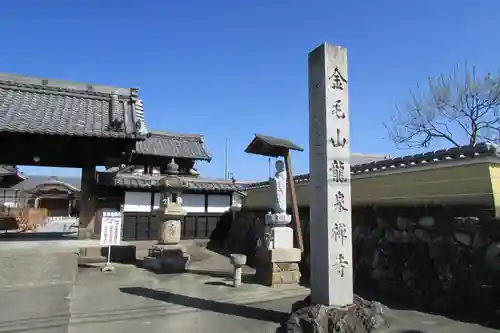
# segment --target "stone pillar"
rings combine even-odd
[[[97,209],[95,192],[96,170],[95,165],[87,165],[82,168],[81,187],[80,212],[79,217],[79,238],[91,238],[94,232],[94,223]]]
[[[353,291],[351,207],[350,163],[350,147],[348,99],[347,52],[345,48],[330,45],[325,43],[309,53],[309,94],[310,116],[309,120],[310,146],[310,234],[311,296],[313,302],[330,306],[345,306],[353,303]]]

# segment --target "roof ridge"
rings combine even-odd
[[[202,134],[192,133],[181,133],[162,131],[151,131],[152,136],[153,135],[164,136],[172,136],[176,137],[176,136],[180,137],[197,138],[202,138],[203,136]]]
[[[500,146],[489,143],[478,143],[473,145],[467,145],[445,149],[433,150],[427,152],[410,155],[394,157],[387,159],[378,160],[359,164],[350,164],[351,169],[349,173],[354,174],[368,173],[394,169],[400,169],[413,167],[421,165],[427,165],[430,163],[440,163],[448,161],[459,160],[469,158],[475,158],[479,156],[493,156],[500,157]],[[307,173],[293,176],[294,182],[299,182],[308,181],[310,177],[310,173]],[[269,185],[269,181],[260,181],[250,185],[250,188],[264,187]]]
[[[5,73],[0,73],[0,84],[8,85],[21,88],[27,88],[51,91],[65,92],[90,95],[99,96],[115,94],[121,96],[132,97],[138,97],[138,88],[125,88],[110,86],[77,82],[66,80],[51,79],[31,76],[27,76]]]

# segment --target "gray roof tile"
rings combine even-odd
[[[290,140],[273,137],[260,134],[255,134],[255,137],[245,150],[246,153],[250,153],[255,154],[266,156],[272,156],[276,157],[285,155],[286,151],[290,150],[303,151],[304,149],[290,141]]]
[[[195,179],[189,179],[189,189],[193,191],[214,192],[229,192],[240,191],[244,190],[244,185],[238,184],[231,181],[220,180],[200,179],[193,178]]]
[[[351,157],[351,174],[357,174],[381,172],[387,170],[409,168],[419,167],[431,163],[445,163],[459,160],[476,158],[478,157],[493,156],[500,157],[500,147],[492,144],[480,143],[481,144],[463,146],[417,154],[400,157],[390,158],[380,158],[369,161],[370,155],[354,154]],[[310,177],[309,173],[305,174],[294,176],[295,183],[308,182]],[[269,186],[269,182],[265,181],[252,184],[247,189],[264,187]]]
[[[107,172],[98,172],[98,180],[100,184],[104,185],[128,188],[146,189],[155,188],[162,188],[162,183],[161,181],[165,176],[142,175],[126,174]],[[188,181],[188,189],[193,191],[214,192],[231,192],[244,190],[245,186],[237,183],[234,184],[230,181],[207,179],[188,177],[181,177]]]
[[[185,158],[211,161],[211,155],[208,150],[201,135],[195,134],[180,134],[161,132],[152,132],[149,137],[145,140],[136,144],[136,150],[135,154],[182,158]]]
[[[69,82],[6,74],[0,73],[0,132],[17,132],[35,134],[45,134],[79,136],[87,136],[107,138],[119,138],[142,139],[142,135],[136,130],[135,104],[138,98],[138,90],[134,89],[99,86]],[[112,119],[116,119],[117,126],[112,126]]]
[[[162,186],[161,179],[164,178],[160,176],[144,175],[137,175],[124,173],[104,172],[98,172],[98,183],[102,185],[129,188],[145,189],[152,188],[161,188]]]
[[[80,192],[81,184],[81,177],[62,177],[39,175],[23,175],[27,178],[25,180],[20,182],[9,188],[11,190],[25,191],[29,191],[42,184],[66,184]]]
[[[0,165],[0,176],[4,176],[15,175],[19,172],[17,168],[13,166],[9,165]]]

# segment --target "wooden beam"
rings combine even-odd
[[[116,163],[125,163],[129,160],[129,156],[135,147],[135,141],[131,140],[87,138],[80,138],[68,136],[34,135],[8,135],[0,133],[0,140],[3,144],[1,163],[12,165],[25,165],[59,167],[83,167],[88,164],[101,165],[109,164],[111,159]]]
[[[291,160],[291,154],[288,150],[285,156],[285,160],[286,170],[289,188],[291,200],[293,220],[294,225],[296,233],[297,240],[297,244],[302,253],[304,250],[303,239],[303,235],[301,230],[301,226],[298,207],[297,199],[295,189],[295,185],[292,171]]]

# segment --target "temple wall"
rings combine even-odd
[[[460,206],[397,207],[378,209],[371,207],[355,207],[353,213],[354,264],[356,285],[358,289],[368,286],[372,292],[378,291],[430,309],[441,310],[446,309],[458,304],[472,307],[482,305],[493,304],[500,295],[500,244],[500,220],[495,219],[491,207],[475,205]],[[231,253],[246,253],[251,265],[260,229],[264,220],[265,210],[244,210],[236,214],[234,222],[225,237],[224,247]],[[309,230],[309,211],[304,206],[300,211],[304,238],[306,258],[302,266],[302,274],[308,276]]]
[[[454,165],[437,168],[427,168],[405,169],[389,172],[374,172],[353,175],[351,184],[352,198],[353,205],[403,206],[444,204],[449,205],[472,204],[484,204],[493,205],[492,184],[489,175],[495,175],[494,179],[498,181],[497,191],[500,197],[500,167],[491,165],[486,161],[481,163]],[[249,189],[243,205],[250,209],[263,209],[268,207],[272,197],[272,193],[269,187]],[[307,181],[302,183],[295,183],[298,207],[309,207],[309,185]],[[290,197],[287,202],[291,202]]]

